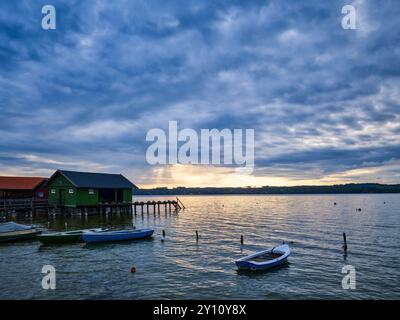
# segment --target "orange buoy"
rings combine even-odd
[[[136,267],[134,266],[132,266],[130,270],[132,272],[130,273],[135,273],[136,271]]]

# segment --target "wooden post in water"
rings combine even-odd
[[[176,197],[178,204],[180,204],[183,209],[185,209],[185,207],[181,200],[177,197]]]
[[[242,246],[244,243],[244,238],[242,234],[241,236],[241,239],[240,240]]]
[[[343,232],[343,242],[344,240],[343,248],[345,253],[347,253],[347,244],[346,233]]]
[[[162,231],[162,241],[161,239],[162,242],[166,240],[165,239],[166,234],[164,228]]]
[[[199,235],[197,230],[195,231],[196,233],[196,242],[200,241],[199,240]]]

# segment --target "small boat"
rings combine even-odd
[[[38,238],[39,241],[46,245],[54,244],[73,243],[83,242],[82,236],[84,232],[88,231],[101,232],[108,231],[108,229],[96,228],[98,229],[92,229],[78,230],[63,232],[59,232],[44,234],[39,235]]]
[[[14,223],[16,222],[8,222],[6,223],[0,223],[0,242],[11,242],[25,240],[33,239],[42,232],[35,227]]]
[[[258,252],[247,256],[235,261],[237,267],[241,270],[251,270],[255,271],[260,270],[264,270],[281,265],[287,262],[287,259],[290,254],[290,249],[288,245],[285,244],[278,246],[271,249]]]
[[[84,232],[82,236],[83,240],[87,243],[96,243],[109,242],[126,241],[130,240],[141,239],[151,237],[154,231],[153,229],[136,229],[134,230],[128,230],[108,231],[104,232],[88,231]]]

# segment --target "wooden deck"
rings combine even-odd
[[[23,213],[31,215],[36,214],[44,214],[48,213],[49,206],[47,199],[24,198],[25,199],[0,199],[0,215],[3,216],[15,214]]]
[[[31,216],[40,215],[58,216],[73,215],[87,215],[130,214],[158,214],[162,212],[167,213],[177,213],[186,207],[183,204],[178,198],[171,200],[147,201],[141,201],[117,203],[102,203],[95,205],[91,205],[75,207],[51,206],[49,205],[47,200],[28,199],[0,199],[0,216],[7,217],[5,216],[16,214],[23,214]]]

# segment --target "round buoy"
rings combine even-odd
[[[134,266],[132,266],[130,270],[131,273],[135,273],[136,271],[136,267]]]

